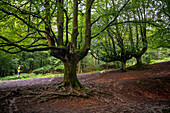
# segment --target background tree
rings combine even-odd
[[[18,63],[18,59],[17,56],[13,55],[6,54],[5,52],[1,51],[0,52],[0,77],[8,76],[9,75],[13,75],[17,70]]]
[[[99,38],[101,45],[94,45],[96,46],[92,49],[93,53],[96,47],[100,48],[100,53],[96,54],[98,59],[108,62],[116,61],[116,60],[120,61],[124,64],[126,64],[122,62],[122,59],[126,62],[126,60],[131,59],[129,58],[135,57],[137,62],[137,65],[141,65],[142,63],[141,59],[143,54],[145,53],[148,47],[148,43],[147,41],[149,37],[149,36],[153,35],[149,32],[154,28],[166,28],[165,23],[167,23],[167,19],[163,17],[166,15],[161,15],[159,19],[158,16],[156,16],[155,12],[158,11],[160,3],[162,6],[162,2],[153,1],[149,0],[141,1],[133,0],[133,2],[132,3],[127,5],[125,10],[122,13],[120,17],[115,23],[112,23],[110,28],[108,29],[107,30],[108,34],[104,33],[103,37]],[[105,24],[107,24],[111,17],[114,17],[114,14],[110,14],[110,15],[105,17],[107,18],[100,21],[101,26]],[[103,12],[107,12],[111,11],[116,12],[116,7],[112,7],[112,8],[108,10],[104,10]],[[122,65],[122,70],[125,70],[125,66],[126,65]],[[113,2],[113,3],[109,5],[116,4],[116,3]],[[97,49],[95,53],[97,53]],[[101,39],[104,38],[105,36],[105,39]],[[124,30],[119,30],[122,29]]]

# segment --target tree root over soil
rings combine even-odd
[[[36,92],[33,93],[32,91],[30,92],[29,93],[29,94],[36,95],[36,98],[32,100],[35,101],[39,101],[39,103],[47,102],[47,101],[58,98],[69,97],[78,97],[89,98],[89,96],[90,96],[95,92],[83,86],[81,87],[72,87],[71,85],[67,86],[63,83],[62,82],[58,84],[53,84],[53,85],[46,87],[48,86],[45,86],[38,88],[38,91],[36,87]],[[45,92],[44,94],[44,90],[46,90]]]
[[[150,65],[141,63],[142,64],[136,64],[132,66],[127,68],[127,69],[132,70],[142,70],[151,69],[152,67]]]
[[[12,90],[6,94],[1,96],[0,99],[1,100],[14,96],[18,96],[21,95],[20,91],[22,90],[19,89],[16,89]]]
[[[76,87],[74,87],[71,85],[65,85],[62,81],[61,83],[56,86],[58,87],[55,87],[55,90],[62,94],[64,93],[64,95],[72,96],[85,97],[89,97],[87,96],[91,94],[91,90],[90,90],[87,88],[83,86],[76,85]]]

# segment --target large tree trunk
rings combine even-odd
[[[137,62],[136,66],[137,65],[143,64],[142,63],[141,57],[143,56],[138,56],[136,57],[135,57]]]
[[[92,68],[94,66],[93,61],[93,56],[91,54],[92,58]]]
[[[77,71],[78,74],[81,73],[81,64],[79,62],[78,67],[78,73]]]
[[[76,75],[76,69],[77,63],[71,62],[73,63],[68,62],[64,62],[64,76],[63,80],[64,86],[68,86],[82,88],[82,86],[78,79]]]
[[[126,61],[121,61],[122,65],[122,71],[125,72],[126,72]]]

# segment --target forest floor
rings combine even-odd
[[[56,95],[54,90],[55,84],[61,82],[62,77],[43,78],[20,80],[0,81],[0,113],[170,113],[170,60],[169,62],[165,62],[153,64],[150,65],[151,68],[146,70],[127,70],[127,72],[122,72],[118,70],[107,71],[102,73],[95,73],[80,75],[78,75],[78,78],[83,85],[93,91],[93,94],[87,98],[83,97],[69,96],[62,96]]]

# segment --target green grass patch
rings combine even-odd
[[[170,57],[167,57],[161,60],[151,60],[151,63],[157,63],[161,62],[170,61]]]
[[[97,73],[101,71],[98,70],[96,71],[91,71],[80,73],[79,73],[76,75],[82,74],[86,74],[93,73]]]
[[[63,75],[65,74],[50,74],[52,73],[41,74],[29,73],[31,74],[25,73],[21,73],[20,77],[18,78],[21,79],[26,79],[39,78],[53,77],[65,76]],[[14,75],[12,76],[0,77],[0,81],[9,80],[16,80],[17,79],[17,75]],[[94,73],[101,72],[99,71],[88,71],[90,72],[78,73],[81,74]]]
[[[35,78],[39,78],[52,77],[63,76],[63,74],[50,74],[52,73],[41,74],[29,73],[31,74],[25,73],[21,73],[19,80],[20,79],[28,79]],[[1,81],[6,80],[16,80],[17,79],[17,75],[15,75],[11,76],[1,77],[0,78]]]

